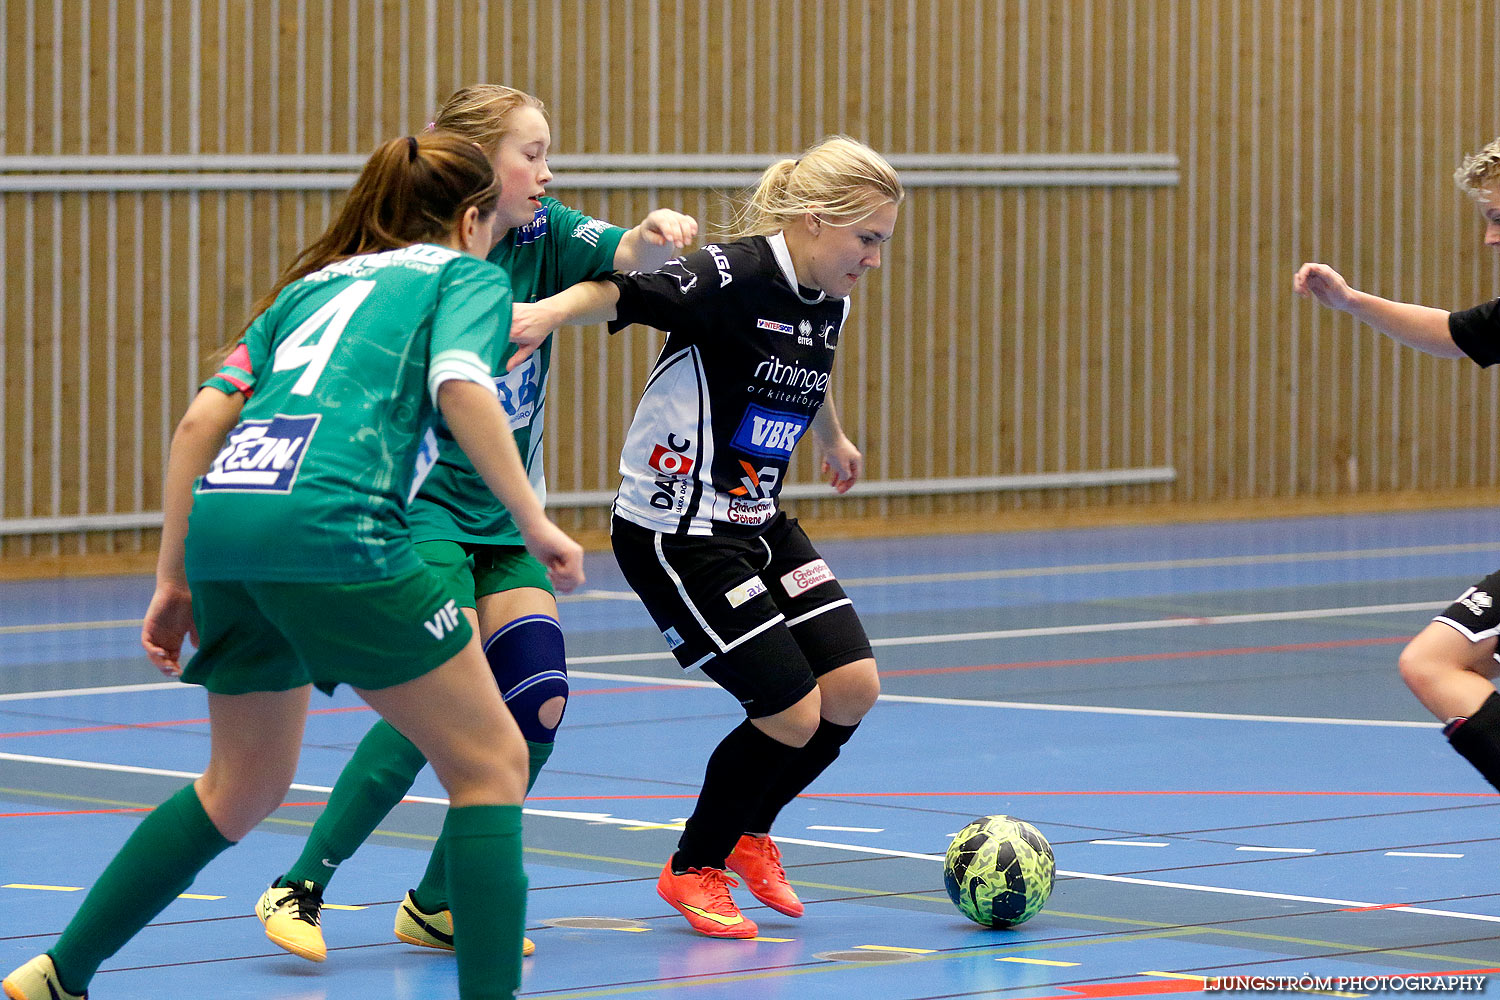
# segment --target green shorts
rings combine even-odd
[[[374,691],[422,676],[458,654],[473,635],[471,627],[434,572],[425,567],[400,577],[359,583],[255,581],[190,581],[199,648],[183,671],[182,681],[203,685],[210,692],[226,695],[287,690],[313,682],[329,693],[339,682]]]
[[[455,600],[460,607],[477,608],[477,598],[522,588],[538,588],[555,594],[545,568],[521,545],[475,545],[447,540],[432,540],[416,543],[416,551],[427,567],[439,577],[446,591],[446,596]]]

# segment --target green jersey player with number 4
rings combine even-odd
[[[55,946],[4,978],[10,1000],[79,1000],[99,966],[184,891],[201,869],[281,804],[297,764],[310,689],[347,683],[427,754],[451,800],[445,828],[455,878],[459,995],[466,1000],[511,997],[519,987],[526,884],[521,858],[521,803],[525,791],[526,745],[497,692],[472,628],[414,549],[405,513],[412,467],[423,432],[441,417],[511,515],[530,549],[564,591],[582,582],[582,549],[547,520],[527,480],[493,387],[511,303],[505,273],[477,258],[492,247],[499,191],[489,160],[464,139],[439,134],[391,140],[373,154],[331,228],[293,262],[217,375],[205,382],[178,427],[169,456],[156,590],[143,625],[142,644],[161,670],[207,688],[211,723],[211,755],[205,773],[146,817],[95,884]],[[184,670],[178,660],[188,633],[199,648]]]
[[[491,496],[467,457],[438,428],[422,450],[409,515],[420,558],[446,581],[448,595],[481,635],[486,658],[529,751],[529,786],[550,754],[569,694],[564,649],[554,594],[541,565],[525,549],[512,517]],[[607,224],[544,196],[552,175],[546,163],[552,135],[540,100],[498,84],[461,88],[447,100],[431,127],[467,138],[490,158],[502,189],[496,220],[500,236],[488,259],[507,271],[516,301],[533,301],[616,270],[654,270],[697,237],[696,221],[671,210],[658,209],[629,231]],[[323,894],[338,865],[351,856],[409,790],[425,761],[419,749],[394,726],[381,721],[368,733],[345,768],[295,864],[264,892],[256,909],[272,942],[310,961],[324,961],[327,951],[320,924]],[[534,489],[545,496],[542,456],[545,400],[551,360],[551,341],[495,383]],[[452,949],[452,920],[447,889],[446,840],[440,838],[419,885],[408,893],[396,913],[394,935],[411,945]]]

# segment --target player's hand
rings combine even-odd
[[[844,435],[840,435],[835,441],[823,448],[822,474],[838,494],[844,494],[855,484],[862,472],[862,455],[856,446]]]
[[[535,525],[523,530],[527,549],[540,562],[547,568],[549,578],[558,592],[569,593],[581,586],[585,581],[582,547],[548,519],[541,517]]]
[[[669,245],[679,250],[693,245],[697,237],[698,227],[697,221],[693,217],[668,209],[657,209],[646,216],[638,226],[641,237],[648,244],[659,247]]]
[[[1342,311],[1347,310],[1351,303],[1353,295],[1346,281],[1337,271],[1322,263],[1304,263],[1294,275],[1293,284],[1294,291],[1301,296],[1313,298],[1324,306]]]
[[[513,307],[510,340],[517,348],[506,364],[507,372],[513,371],[541,346],[559,324],[546,306],[541,303],[516,303]]]
[[[181,673],[180,657],[184,636],[190,636],[195,646],[198,639],[192,616],[191,594],[185,583],[159,581],[148,608],[142,627],[141,643],[152,663],[164,674],[171,677],[178,677]]]

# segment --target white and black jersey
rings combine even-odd
[[[800,287],[782,234],[704,247],[653,272],[610,275],[621,291],[616,320],[610,324],[611,333],[637,322],[669,332],[667,341],[650,376],[626,438],[620,465],[622,482],[613,511],[623,519],[662,533],[695,535],[756,533],[772,519],[791,454],[823,402],[848,301]]]

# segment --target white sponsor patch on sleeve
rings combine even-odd
[[[793,598],[821,584],[834,580],[835,576],[824,560],[820,558],[802,565],[781,577],[780,581],[788,596]]]
[[[732,608],[737,608],[752,599],[767,592],[767,587],[758,575],[752,577],[740,585],[727,592],[725,596]]]

